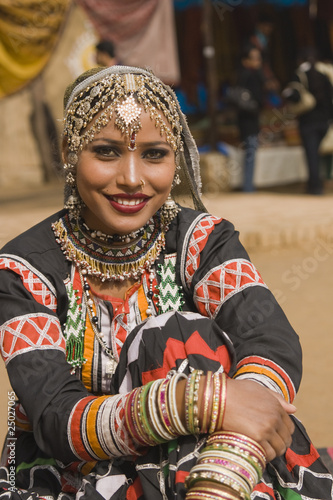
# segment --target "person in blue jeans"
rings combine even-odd
[[[248,90],[251,100],[258,104],[250,109],[238,108],[238,124],[240,136],[245,153],[244,168],[243,192],[251,192],[255,190],[253,182],[256,152],[258,145],[258,136],[260,129],[259,119],[261,110],[263,105],[264,85],[264,77],[262,69],[262,57],[259,49],[249,44],[244,47],[241,58],[237,84],[244,89]]]

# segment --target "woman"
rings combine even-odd
[[[66,178],[65,208],[6,245],[0,257],[1,351],[17,398],[15,435],[10,427],[4,452],[0,498],[146,499],[151,498],[234,499],[251,498],[283,499],[285,491],[297,498],[330,498],[333,481],[299,423],[288,416],[296,410],[292,402],[301,378],[301,354],[298,338],[248,257],[231,223],[205,213],[200,197],[199,154],[172,90],[144,69],[116,66],[83,74],[66,92],[63,155]],[[195,209],[181,207],[169,196],[182,179]]]

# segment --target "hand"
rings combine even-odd
[[[227,430],[241,433],[250,437],[259,443],[265,450],[268,462],[278,456],[283,455],[291,443],[294,429],[294,425],[289,415],[296,411],[295,406],[286,402],[280,395],[261,385],[253,381],[228,379],[227,384],[227,390],[226,405],[223,426],[223,430]]]

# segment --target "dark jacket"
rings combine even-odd
[[[262,71],[260,70],[251,69],[241,66],[238,79],[238,85],[249,90],[254,100],[258,102],[258,109],[254,112],[249,112],[241,110],[238,111],[238,123],[241,140],[245,140],[249,135],[257,135],[259,132],[259,121],[260,111],[263,105],[264,83],[264,76]]]
[[[307,83],[307,88],[314,96],[316,100],[316,106],[311,110],[305,113],[301,114],[298,118],[300,126],[304,126],[318,124],[324,124],[329,122],[333,117],[333,105],[332,101],[333,95],[333,88],[327,76],[316,70],[313,66],[308,70],[303,72],[304,78],[300,76],[298,70],[291,81],[300,81],[304,84],[303,80]],[[300,98],[299,92],[294,89],[289,98],[292,102],[298,102]]]

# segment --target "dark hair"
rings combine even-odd
[[[298,61],[301,62],[305,62],[305,61],[309,62],[313,65],[319,59],[319,55],[317,50],[316,48],[312,46],[307,46],[309,47],[302,47],[298,52]]]
[[[103,40],[96,44],[96,50],[98,51],[107,53],[111,57],[115,57],[114,43],[109,40]]]
[[[242,47],[240,54],[240,60],[249,58],[250,54],[253,49],[260,51],[255,45],[249,42],[246,42]]]

